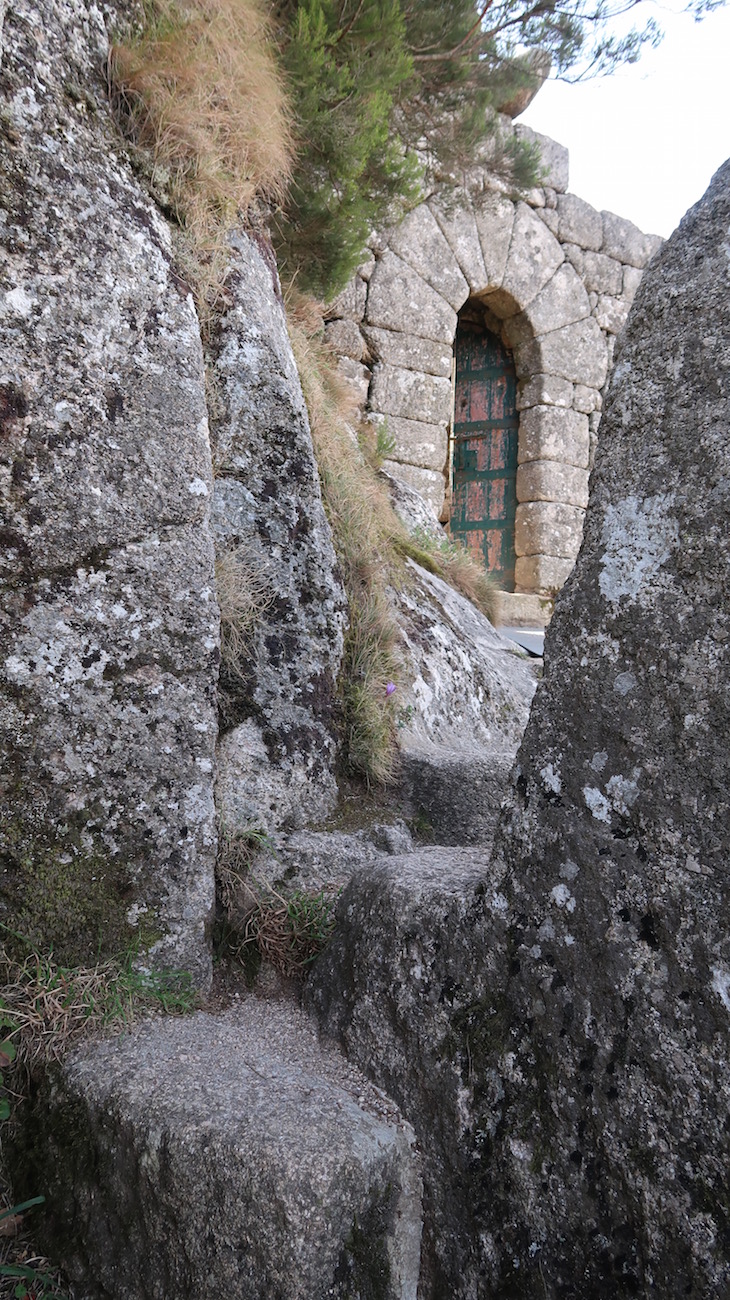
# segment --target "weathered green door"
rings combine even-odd
[[[468,548],[482,554],[488,570],[505,590],[514,590],[515,553],[514,543],[518,433],[518,414],[516,408],[516,375],[511,355],[498,338],[477,324],[465,322],[459,324],[455,344],[456,376],[454,427],[453,495],[450,531],[462,540]]]

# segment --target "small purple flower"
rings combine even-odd
[[[394,693],[396,689],[396,685],[392,682],[388,682],[385,689],[386,696],[389,696]]]

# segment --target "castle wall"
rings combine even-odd
[[[351,283],[328,311],[327,335],[373,420],[386,420],[394,446],[385,467],[422,493],[437,515],[448,519],[449,435],[452,401],[452,353],[459,311],[467,304],[483,313],[484,323],[513,353],[518,379],[519,436],[515,540],[517,592],[549,595],[561,588],[573,566],[580,544],[603,391],[611,365],[616,336],[621,332],[645,266],[662,242],[612,213],[599,212],[568,190],[568,151],[551,140],[537,136],[543,152],[544,182],[521,200],[510,199],[486,166],[475,166],[460,184],[443,184],[391,231],[372,239],[369,255]],[[519,134],[534,137],[527,128],[516,127]]]

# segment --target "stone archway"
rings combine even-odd
[[[373,418],[387,418],[395,449],[387,468],[422,491],[438,515],[443,510],[452,391],[452,352],[459,311],[469,299],[481,302],[487,318],[514,354],[518,380],[519,423],[516,591],[548,594],[557,590],[567,578],[578,552],[587,497],[590,444],[589,415],[600,408],[600,391],[607,377],[608,353],[605,336],[592,316],[588,294],[558,240],[529,205],[489,192],[476,201],[462,189],[449,189],[417,207],[391,235],[376,262],[366,289],[362,330],[373,366],[368,405]]]

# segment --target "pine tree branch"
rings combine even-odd
[[[480,28],[486,14],[495,0],[484,0],[478,11],[476,21],[470,28],[460,42],[447,51],[438,51],[434,53],[426,52],[436,47],[424,47],[420,50],[411,49],[411,53],[415,62],[445,61],[455,57],[469,45]]]

